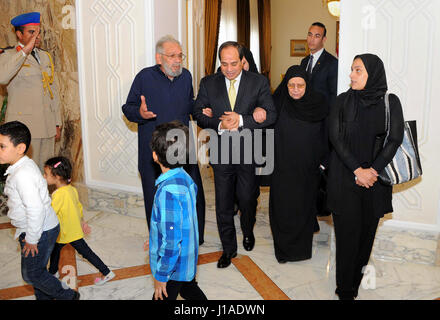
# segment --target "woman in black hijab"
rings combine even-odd
[[[252,53],[247,47],[243,46],[244,56],[243,64],[243,68],[244,70],[256,73],[259,73],[255,62]]]
[[[316,220],[316,201],[320,177],[319,166],[324,163],[328,147],[327,139],[326,120],[328,112],[328,106],[324,96],[312,90],[305,70],[299,66],[293,66],[288,69],[283,80],[273,95],[278,113],[278,119],[275,125],[275,161],[274,170],[271,181],[269,210],[271,227],[274,240],[275,256],[280,263],[310,259],[312,255],[312,244],[314,228]]]
[[[333,214],[333,218],[336,241],[336,293],[340,299],[354,299],[358,294],[358,290],[362,280],[364,267],[368,264],[379,219],[386,213],[392,212],[392,187],[383,185],[377,180],[377,176],[392,159],[403,138],[404,123],[401,105],[398,96],[389,94],[391,120],[390,133],[387,144],[377,152],[377,145],[383,144],[385,132],[385,111],[384,96],[387,90],[387,85],[384,65],[380,58],[372,54],[363,54],[355,57],[351,69],[351,88],[338,96],[329,116],[329,135],[333,148],[330,156],[328,184],[328,207]]]

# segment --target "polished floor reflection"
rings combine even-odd
[[[268,188],[263,188],[260,197],[255,230],[256,244],[253,251],[247,252],[241,246],[242,237],[239,225],[239,217],[235,217],[239,245],[238,256],[227,269],[217,269],[216,263],[221,253],[221,247],[215,220],[213,187],[211,179],[204,179],[207,201],[207,209],[205,242],[200,248],[200,253],[197,279],[201,288],[209,299],[223,300],[256,300],[269,299],[331,300],[335,299],[335,277],[334,256],[331,219],[320,219],[321,232],[314,235],[313,258],[306,261],[280,264],[275,260],[268,214]],[[76,260],[78,277],[77,282],[82,300],[104,300],[150,300],[153,294],[153,283],[148,264],[148,252],[143,251],[143,244],[148,234],[145,219],[127,216],[101,211],[85,211],[85,218],[92,228],[92,233],[86,237],[87,243],[116,274],[116,278],[101,287],[92,284],[99,273],[94,267],[77,255]],[[412,262],[388,261],[374,257],[370,262],[369,275],[359,292],[358,300],[397,299],[434,299],[440,297],[440,267]],[[33,300],[32,288],[26,285],[21,278],[18,244],[13,238],[14,230],[6,217],[0,217],[0,299],[14,299]]]

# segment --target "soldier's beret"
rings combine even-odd
[[[39,12],[32,12],[23,14],[17,16],[11,20],[11,24],[15,27],[23,26],[28,25],[39,25],[40,23],[40,16],[41,16]]]

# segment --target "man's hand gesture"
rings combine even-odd
[[[40,27],[38,26],[34,32],[28,43],[24,46],[22,50],[27,54],[30,54],[33,49],[34,49],[36,40],[40,33]]]
[[[148,108],[146,103],[145,98],[142,94],[141,97],[141,103],[140,107],[139,112],[142,118],[147,119],[151,119],[157,117],[155,116],[157,115],[150,111],[148,111]]]

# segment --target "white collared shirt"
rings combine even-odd
[[[309,55],[313,56],[312,71],[313,73],[313,68],[314,68],[316,64],[324,50],[324,48],[321,48],[321,49],[313,54],[312,53]],[[308,67],[308,65],[306,69],[307,71]],[[310,64],[310,60],[309,58],[309,62]]]
[[[5,186],[4,191],[8,198],[7,204],[9,209],[8,216],[11,220],[11,224],[17,228],[14,238],[18,238],[21,233],[26,232],[25,241],[31,244],[37,244],[43,232],[55,228],[59,223],[58,219],[51,205],[51,199],[48,192],[46,180],[43,177],[40,170],[33,160],[25,156],[7,168],[5,175],[8,175]]]
[[[235,84],[234,85],[236,91],[238,94],[238,90],[241,79],[243,72],[241,71],[239,75],[234,79],[232,80],[236,80]],[[225,77],[225,80],[227,92],[229,92],[229,89],[231,85],[231,80],[230,80]]]

